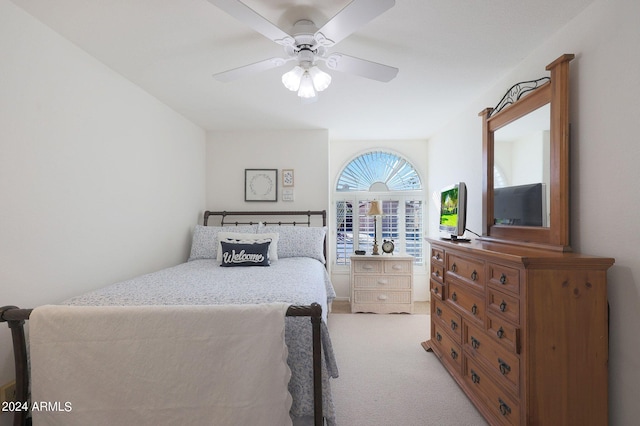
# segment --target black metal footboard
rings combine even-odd
[[[13,306],[5,306],[0,309],[0,322],[6,322],[11,330],[14,354],[16,379],[16,402],[28,403],[29,388],[29,375],[24,326],[25,320],[29,319],[32,309],[23,309]],[[316,303],[306,306],[291,305],[286,312],[286,316],[311,316],[312,329],[313,351],[314,411],[314,426],[323,426],[322,374],[321,361],[321,327],[322,307]],[[28,411],[15,411],[13,425],[18,426],[27,426]]]

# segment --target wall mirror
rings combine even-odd
[[[479,114],[483,120],[483,240],[501,242],[570,252],[569,232],[569,63],[575,55],[565,54],[547,66],[550,76],[533,81],[518,83],[509,90],[495,108],[487,108]]]

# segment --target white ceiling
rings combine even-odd
[[[398,76],[387,84],[334,71],[332,85],[312,104],[303,104],[297,96],[282,86],[280,77],[291,65],[270,70],[238,81],[223,83],[212,78],[212,74],[283,54],[282,48],[204,0],[11,0],[16,4],[111,68],[205,129],[328,129],[332,139],[421,139],[429,137],[454,113],[462,109],[522,60],[534,49],[589,5],[593,0],[398,0],[395,6],[333,47],[329,52],[339,52],[400,68]],[[297,19],[312,19],[319,28],[351,0],[243,0],[246,4],[288,33]]]

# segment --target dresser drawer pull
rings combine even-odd
[[[458,354],[452,347],[450,353],[452,359],[456,360],[458,356]]]
[[[398,271],[398,270],[402,270],[404,269],[402,265],[398,264],[394,264],[392,267],[392,269]]]
[[[363,266],[362,264],[362,269],[365,270],[371,270],[375,268],[372,265],[368,264],[364,264]]]
[[[378,300],[383,300],[383,301],[388,299],[388,296],[386,295],[382,294],[378,296]]]
[[[436,295],[440,292],[439,291],[438,287],[434,287],[433,290]]]
[[[388,280],[384,279],[379,279],[381,280],[377,280],[377,284],[382,285],[386,285],[388,284]]]
[[[455,331],[457,329],[458,325],[454,320],[451,320],[451,329]]]
[[[511,410],[509,406],[500,398],[499,399],[499,409],[500,411],[503,416],[508,416],[506,415],[511,414]]]
[[[451,269],[452,272],[456,272],[457,268],[457,266],[454,262],[454,264],[452,264]]]
[[[434,273],[434,274],[436,277],[440,277],[439,269],[438,271],[437,269]]]
[[[472,281],[476,281],[478,277],[478,273],[474,270],[471,275],[471,277]]]
[[[440,333],[438,331],[436,334],[436,339],[439,343],[442,339],[442,337]]]
[[[457,296],[456,292],[453,292],[452,297],[451,295],[451,299],[454,301],[457,301]]]
[[[498,362],[500,371],[503,375],[507,375],[511,370],[511,367],[502,360],[503,359],[498,358]]]
[[[505,274],[503,272],[500,277],[499,282],[502,284],[506,284],[507,282],[507,278]]]
[[[471,345],[474,349],[478,349],[480,345],[480,342],[476,338],[472,336],[470,339],[471,341]]]
[[[498,338],[503,338],[504,334],[504,330],[501,326],[500,328],[496,333]]]
[[[471,309],[471,311],[473,315],[477,315],[478,311],[478,308],[476,304],[474,304]]]
[[[435,259],[439,261],[440,259],[441,261],[440,253],[437,252],[434,256]]]
[[[500,303],[499,308],[501,312],[505,312],[507,308],[507,303],[503,300],[501,304]]]
[[[440,308],[436,308],[436,314],[437,316],[441,316],[442,314],[442,310]]]
[[[474,384],[478,384],[480,381],[480,376],[473,370],[471,370],[471,379]]]

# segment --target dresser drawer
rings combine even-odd
[[[434,324],[434,334],[432,339],[440,352],[443,360],[444,360],[450,364],[460,373],[462,369],[462,355],[461,346],[451,338],[451,337],[440,324]]]
[[[444,251],[444,250],[432,247],[431,250],[431,263],[434,264],[439,264],[443,266],[444,267],[445,258]]]
[[[406,260],[388,260],[383,262],[383,269],[385,274],[410,274],[412,271],[412,261]]]
[[[352,267],[354,273],[378,273],[378,274],[382,272],[382,262],[377,260],[361,260],[353,261],[352,257]]]
[[[498,317],[506,319],[515,323],[516,324],[520,324],[520,308],[519,299],[489,288],[487,292],[488,302],[488,310]]]
[[[354,303],[361,304],[371,303],[380,304],[411,304],[411,292],[407,291],[378,291],[356,290],[354,293]]]
[[[462,342],[462,320],[460,315],[455,312],[443,302],[436,300],[434,300],[432,304],[433,308],[432,317],[435,323],[439,323],[441,327],[446,328],[458,344]]]
[[[464,365],[463,375],[465,381],[471,389],[471,390],[485,405],[499,424],[510,425],[517,425],[520,421],[520,411],[518,403],[506,392],[497,385],[492,375],[480,366],[478,362],[468,356]]]
[[[487,316],[487,323],[488,333],[496,338],[498,342],[508,350],[518,354],[520,353],[520,329],[508,323],[502,319],[494,316],[490,312]]]
[[[485,285],[484,262],[451,254],[447,254],[447,258],[446,269],[447,279],[454,278],[462,281],[466,283],[471,287],[481,292],[484,291]]]
[[[444,294],[445,288],[444,284],[432,279],[433,280],[430,280],[431,289],[431,293],[434,297],[439,299],[442,300],[447,296]]]
[[[383,289],[387,290],[402,289],[411,289],[411,276],[372,275],[363,275],[355,275],[353,284],[355,289]]]
[[[520,360],[515,354],[498,343],[495,338],[491,337],[484,331],[468,322],[465,322],[463,326],[463,343],[466,350],[475,358],[479,358],[498,379],[499,383],[515,395],[519,395],[520,381]]]
[[[495,288],[517,295],[520,295],[520,270],[496,264],[489,263],[487,268],[488,272],[488,285]]]
[[[480,323],[484,323],[485,313],[485,306],[484,299],[482,296],[470,291],[460,284],[453,281],[449,281],[447,299],[451,304],[457,307],[474,320]]]
[[[431,263],[431,278],[441,283],[443,282],[444,276],[444,265]]]

